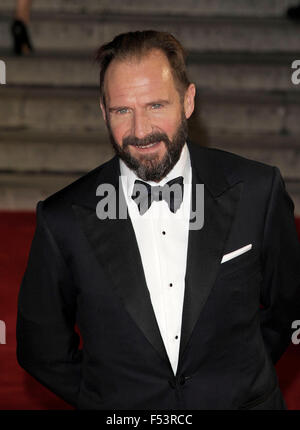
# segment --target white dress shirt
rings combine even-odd
[[[175,213],[171,212],[166,201],[153,201],[149,209],[144,214],[140,215],[137,204],[131,197],[135,180],[140,179],[120,158],[120,168],[122,185],[130,216],[135,233],[143,266],[146,281],[149,291],[153,308],[160,331],[175,376],[176,375],[180,341],[182,314],[185,285],[185,280],[190,210],[191,188],[192,172],[188,148],[186,143],[182,150],[180,158],[168,175],[159,182],[148,181],[147,183],[154,186],[163,185],[170,180],[180,176],[184,177],[184,188],[182,205]]]

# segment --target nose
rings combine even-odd
[[[149,117],[148,118],[147,113],[143,112],[135,112],[133,124],[133,128],[134,128],[133,132],[134,134],[137,138],[141,139],[148,135],[152,132],[152,128]]]

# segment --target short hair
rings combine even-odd
[[[104,80],[106,71],[109,65],[114,59],[123,61],[132,58],[140,59],[152,50],[157,49],[163,52],[166,56],[169,62],[176,87],[181,98],[190,83],[187,75],[185,62],[186,54],[182,46],[174,36],[169,33],[151,30],[139,31],[123,33],[118,35],[110,42],[102,45],[96,52],[95,59],[100,64],[100,100],[105,105]]]

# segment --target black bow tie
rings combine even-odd
[[[132,196],[131,196],[137,205],[140,213],[142,215],[149,209],[153,201],[157,201],[164,200],[168,203],[169,208],[173,213],[177,211],[182,203],[184,187],[183,182],[183,177],[181,176],[169,181],[163,186],[152,186],[149,184],[140,180],[135,180]]]

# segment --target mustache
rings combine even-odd
[[[144,138],[140,139],[135,136],[129,136],[123,139],[122,144],[123,142],[123,148],[125,148],[130,145],[135,146],[144,146],[153,143],[161,141],[164,141],[167,146],[168,146],[169,142],[169,140],[168,136],[164,133],[153,133],[146,136]]]

